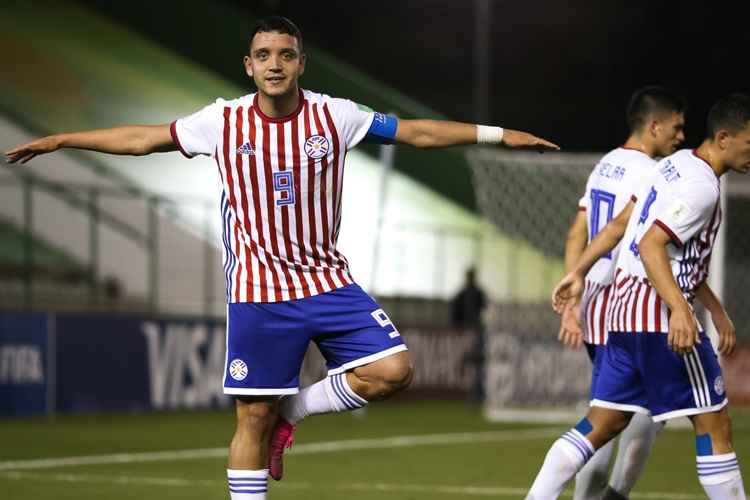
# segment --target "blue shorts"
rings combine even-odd
[[[599,373],[593,388],[591,405],[633,412],[651,414],[654,421],[717,411],[727,404],[723,379],[717,357],[706,334],[701,332],[701,344],[696,344],[691,354],[683,355],[677,354],[667,346],[667,333],[611,333],[599,365]]]
[[[603,345],[584,343],[590,360],[592,364],[591,386],[590,395],[590,399],[594,399],[593,394],[593,390],[599,375],[601,361],[603,357],[606,346]]]
[[[326,293],[302,299],[271,303],[234,303],[228,305],[227,328],[227,348],[224,375],[224,393],[235,395],[272,395],[293,394],[298,392],[300,369],[310,341],[314,341],[327,362],[328,374],[333,375],[377,360],[407,349],[400,334],[377,303],[355,283]]]

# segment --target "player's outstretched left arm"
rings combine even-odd
[[[14,148],[4,153],[7,162],[12,164],[18,162],[25,163],[39,155],[53,152],[62,148],[71,148],[88,150],[121,155],[133,155],[138,156],[158,152],[176,151],[176,147],[170,133],[169,124],[163,125],[134,125],[70,133],[62,133],[41,138]]]
[[[719,337],[719,342],[718,349],[721,354],[727,356],[731,355],[736,344],[736,331],[734,325],[723,306],[706,281],[696,288],[695,293],[696,297],[711,314],[711,318]]]
[[[399,119],[395,137],[396,142],[422,148],[431,148],[475,144],[497,144],[512,148],[519,148],[556,151],[560,149],[556,144],[523,131],[482,126],[460,122],[422,119],[409,120]]]

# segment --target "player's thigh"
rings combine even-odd
[[[314,339],[326,361],[329,375],[340,373],[368,365],[385,369],[406,369],[410,366],[405,344],[399,332],[383,309],[368,295],[356,285],[349,286],[321,295],[317,303],[314,320]]]
[[[678,354],[669,348],[666,334],[643,334],[640,339],[640,350],[645,378],[648,380],[647,390],[650,409],[655,419],[659,421],[681,416],[687,416],[715,412],[725,406],[727,402],[720,368],[717,357],[707,336],[702,331],[701,335],[702,343],[696,345],[689,354]]]
[[[235,396],[235,411],[237,424],[255,427],[268,427],[275,420],[279,407],[279,396]]]
[[[304,314],[292,304],[285,302],[267,304],[251,303],[228,304],[227,351],[224,379],[224,393],[240,396],[274,396],[297,393],[299,384],[299,373],[309,342],[309,335]]]

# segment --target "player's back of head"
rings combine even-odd
[[[268,33],[269,32],[275,32],[292,36],[297,39],[300,51],[302,51],[302,35],[300,29],[288,18],[281,16],[268,16],[258,20],[254,26],[249,38],[249,43],[251,43],[256,34],[260,32]]]
[[[663,118],[674,113],[684,113],[686,108],[686,102],[679,94],[665,87],[659,86],[648,86],[636,90],[632,95],[628,104],[626,112],[626,118],[629,129],[631,133],[639,131],[646,125],[651,117],[656,118]]]
[[[724,130],[734,135],[747,127],[750,120],[750,96],[742,93],[732,93],[730,95],[720,98],[711,108],[708,114],[706,130],[706,138],[713,139],[720,131]]]

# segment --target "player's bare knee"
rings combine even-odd
[[[403,390],[409,385],[413,377],[413,368],[407,355],[403,356],[395,357],[384,365],[378,377],[381,387],[380,391],[383,396],[387,397]]]
[[[396,393],[405,389],[410,384],[413,377],[413,370],[408,353],[400,352],[369,364],[355,369],[353,373],[355,378],[354,390],[361,396],[369,401],[386,399]]]
[[[405,389],[409,386],[413,377],[413,368],[410,363],[405,363],[392,368],[387,374],[384,381],[387,386],[388,395],[392,395]]]
[[[386,399],[391,396],[405,389],[411,381],[412,375],[411,367],[407,367],[401,371],[393,371],[385,372],[373,377],[367,377],[360,379],[363,384],[360,387],[365,394],[360,394],[369,401],[374,401]]]
[[[406,366],[404,375],[400,382],[399,390],[404,390],[410,386],[414,377],[414,369],[410,362]]]
[[[277,416],[278,408],[277,400],[260,400],[253,398],[236,398],[237,429],[244,430],[263,435],[267,434],[272,427]]]

